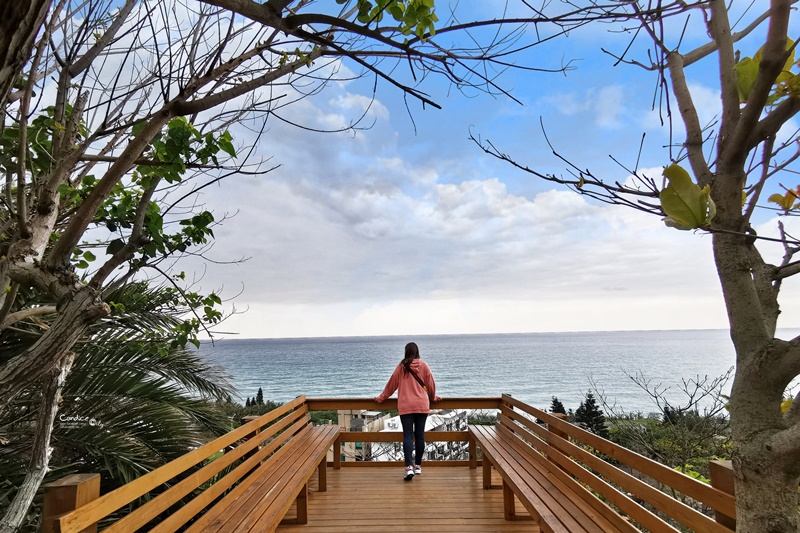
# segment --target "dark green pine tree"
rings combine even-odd
[[[604,438],[608,438],[608,432],[605,426],[606,419],[603,413],[597,404],[596,400],[591,392],[587,392],[585,399],[578,408],[575,413],[575,419],[577,423],[582,424],[590,431]]]
[[[260,406],[265,404],[264,403],[263,392],[261,387],[259,387],[256,396],[255,400],[255,404]]]
[[[246,398],[245,407],[251,407],[251,401],[249,397]]]
[[[567,414],[564,405],[560,402],[558,398],[552,395],[552,399],[550,409],[551,413]]]

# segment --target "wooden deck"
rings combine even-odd
[[[501,481],[498,475],[492,482],[498,486],[488,491],[482,488],[481,468],[471,470],[467,467],[441,466],[423,466],[423,475],[407,482],[402,479],[402,467],[345,467],[339,470],[328,469],[327,477],[328,491],[322,493],[316,491],[316,479],[312,479],[309,494],[309,519],[307,525],[285,525],[278,528],[278,533],[299,532],[313,533],[354,532],[456,532],[539,533],[540,529],[530,520],[524,507],[517,502],[518,519],[512,522],[504,521]],[[295,516],[293,508],[286,517]]]

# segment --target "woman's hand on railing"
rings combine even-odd
[[[436,395],[435,395],[433,399],[433,402],[438,402],[442,401],[442,398],[440,396]]]

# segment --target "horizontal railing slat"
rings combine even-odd
[[[396,431],[388,431],[372,432],[370,431],[362,432],[345,431],[341,433],[341,442],[365,442],[370,443],[403,442],[403,433]],[[439,442],[467,442],[470,434],[466,431],[428,431],[424,434],[426,443]]]
[[[341,463],[341,468],[374,468],[393,467],[404,466],[404,460],[393,460],[389,461],[346,461]],[[466,460],[431,460],[425,459],[423,466],[438,467],[470,467],[470,461]],[[477,465],[479,466],[483,463],[478,460]]]
[[[388,411],[397,409],[397,400],[393,398],[388,399],[380,404],[373,399],[359,398],[307,398],[308,406],[310,411],[325,410],[361,410]],[[499,409],[501,402],[501,397],[486,397],[460,398],[445,398],[441,401],[430,404],[432,409],[477,409],[486,410]]]

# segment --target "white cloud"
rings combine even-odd
[[[464,140],[442,135],[437,123],[412,138],[403,107],[396,93],[376,101],[356,82],[332,83],[322,95],[299,100],[279,111],[289,121],[315,129],[344,129],[364,113],[369,130],[322,135],[299,129],[270,117],[265,135],[258,140],[257,154],[283,167],[267,175],[231,177],[222,187],[205,189],[200,199],[220,217],[223,212],[240,212],[238,216],[215,228],[217,240],[211,256],[222,261],[251,256],[247,263],[229,266],[210,265],[202,283],[208,289],[224,285],[229,296],[244,283],[244,291],[235,304],[250,311],[233,317],[222,328],[249,337],[598,330],[725,327],[726,317],[712,258],[710,237],[666,228],[659,218],[621,207],[594,203],[570,191],[519,184],[529,178],[507,167],[489,166],[486,157]],[[556,144],[567,147],[588,166],[615,150],[636,154],[625,127],[642,120],[629,112],[640,92],[618,80],[613,84],[598,84],[590,89],[558,89],[538,102],[552,106],[544,111],[559,128]],[[536,164],[547,157],[546,148],[528,138],[532,125],[519,122],[505,134],[518,138]],[[719,110],[718,94],[697,83],[691,87],[704,122]],[[236,142],[246,147],[257,142],[249,131],[239,126],[233,130]],[[786,320],[800,320],[800,309],[788,305],[784,310]],[[642,171],[659,182],[661,167]],[[444,112],[428,123],[449,121]],[[286,100],[299,96],[281,87]],[[333,71],[343,66],[335,63],[325,67]],[[607,152],[603,142],[615,143]]]
[[[591,205],[581,196],[567,191],[548,190],[530,199],[510,194],[499,179],[432,185],[425,195],[412,196],[398,188],[390,191],[332,189],[320,195],[309,197],[271,177],[248,183],[252,191],[241,196],[242,215],[218,231],[218,252],[252,255],[250,263],[214,273],[215,279],[228,278],[227,286],[235,285],[236,275],[249,280],[237,306],[250,305],[250,313],[235,317],[223,329],[238,329],[246,336],[360,335],[399,333],[534,331],[722,327],[725,316],[712,262],[709,237],[668,229],[657,218],[617,206]]]
[[[555,107],[561,113],[568,116],[580,116],[587,115],[594,126],[605,129],[614,129],[622,126],[625,114],[625,88],[619,85],[608,85],[595,88],[589,88],[582,92],[561,92],[541,99],[544,104]]]
[[[602,128],[615,128],[621,126],[620,116],[623,112],[624,91],[622,87],[617,85],[602,87],[597,93],[595,106],[596,112],[595,123]]]

